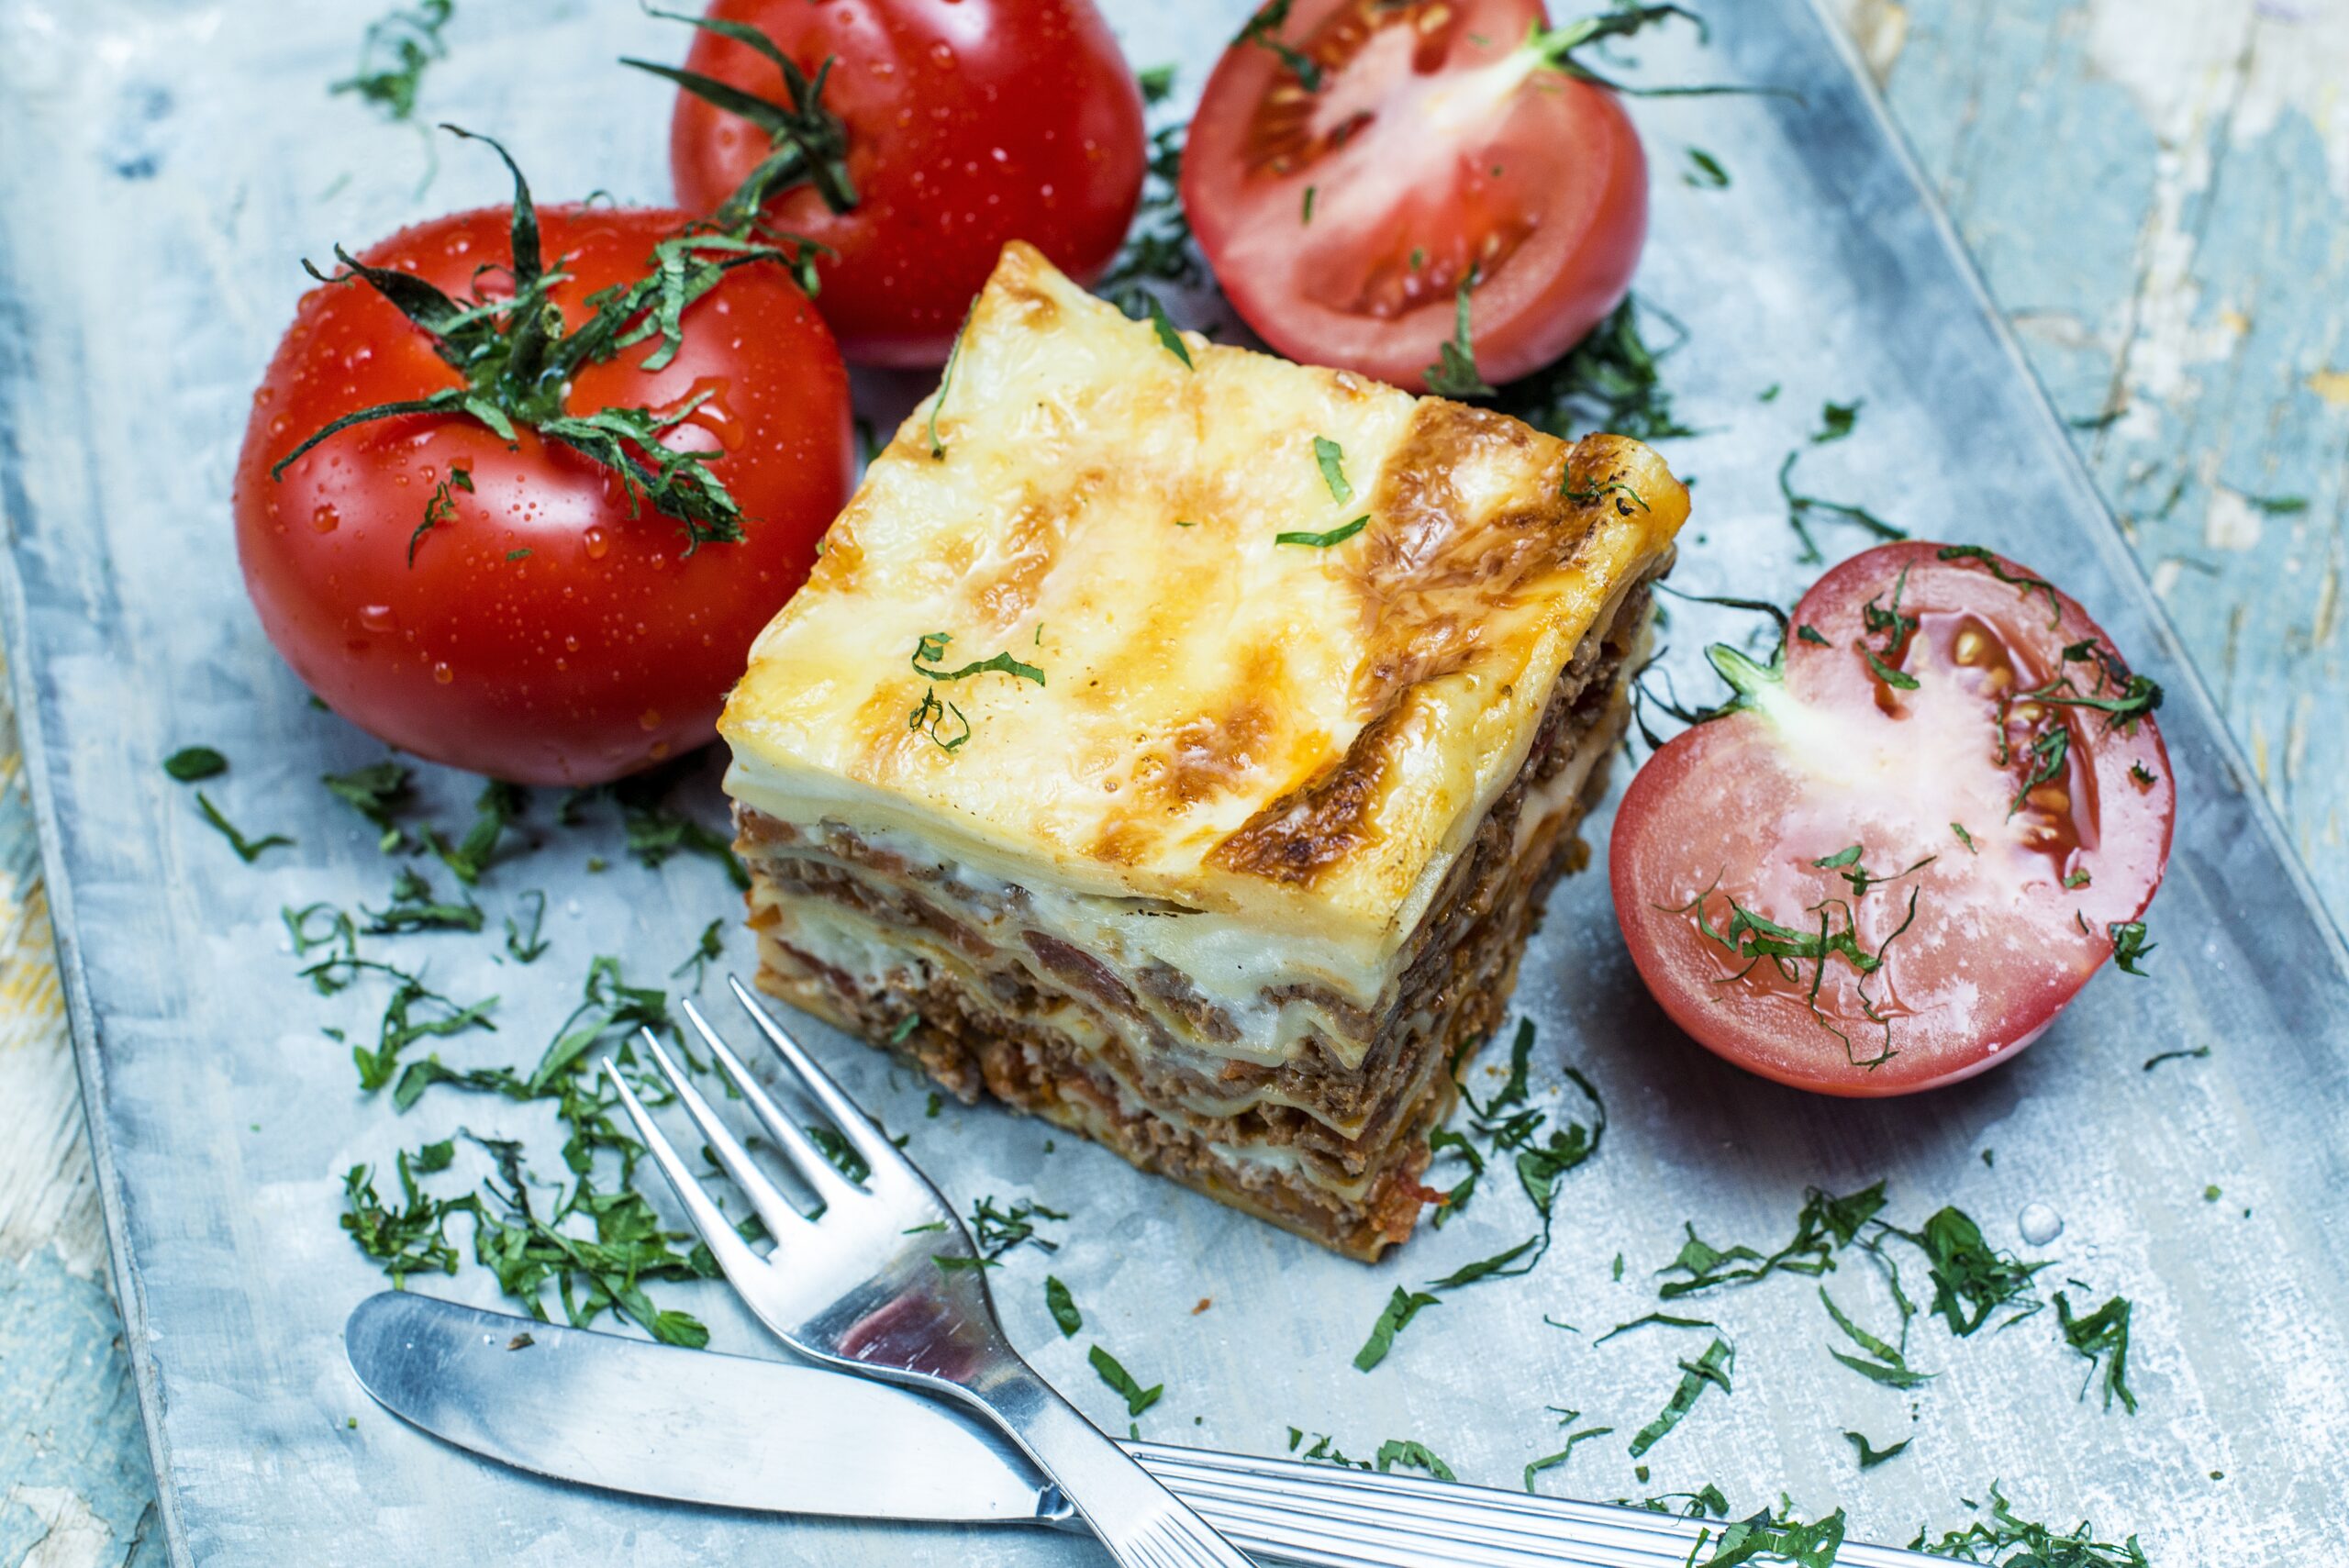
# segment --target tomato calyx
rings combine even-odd
[[[751,221],[774,197],[797,185],[810,184],[834,215],[854,210],[860,199],[847,165],[849,138],[846,125],[820,102],[836,58],[828,56],[811,79],[770,36],[754,26],[731,20],[653,10],[651,16],[686,23],[753,50],[777,66],[790,102],[778,103],[701,72],[626,56],[619,62],[662,78],[716,107],[749,120],[770,138],[770,151],[713,217],[722,228]]]
[[[650,339],[661,339],[642,367],[654,372],[669,364],[683,345],[682,312],[737,267],[771,260],[791,267],[812,294],[812,246],[801,240],[787,248],[753,240],[747,222],[731,230],[689,229],[656,243],[648,274],[590,297],[595,315],[570,331],[550,292],[566,274],[545,265],[535,205],[525,177],[505,148],[490,138],[444,125],[454,135],[490,145],[513,175],[515,192],[510,227],[510,295],[462,304],[414,272],[363,263],[338,243],[334,253],[344,270],[329,276],[305,261],[311,276],[328,285],[365,283],[430,338],[436,352],[465,383],[422,397],[375,404],[340,416],[314,431],[271,467],[273,480],[331,436],[358,424],[409,415],[436,414],[471,417],[510,443],[518,426],[581,453],[619,478],[633,517],[645,505],[684,526],[688,557],[706,542],[734,543],[743,539],[740,506],[708,464],[720,449],[672,449],[661,438],[696,415],[707,393],[663,410],[614,406],[582,415],[565,411],[563,397],[579,370]],[[426,534],[453,516],[454,502],[443,487],[427,506],[424,521],[411,539],[409,565]]]

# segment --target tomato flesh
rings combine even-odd
[[[683,524],[631,502],[611,470],[522,426],[511,444],[469,417],[417,414],[362,424],[334,435],[272,478],[270,467],[330,420],[374,404],[418,398],[462,383],[424,333],[365,284],[326,284],[304,297],[257,393],[238,468],[234,502],[240,564],[265,631],[296,673],[337,712],[404,751],[515,782],[578,784],[607,781],[705,743],[755,635],[807,574],[818,539],[849,494],[853,451],[845,370],[823,324],[783,267],[763,263],[737,269],[683,314],[684,347],[662,371],[644,371],[652,340],[582,369],[563,400],[571,414],[624,406],[670,411],[702,399],[668,444],[721,452],[708,466],[741,506],[744,539],[688,549]],[[551,292],[571,328],[586,320],[588,295],[644,274],[654,245],[685,221],[679,212],[549,207],[540,210],[548,265],[571,274]],[[507,208],[458,214],[411,228],[363,253],[363,261],[416,272],[458,300],[499,293],[509,259]],[[448,508],[441,521],[417,533],[436,497]]]
[[[2165,751],[2151,714],[2115,714],[2087,703],[2131,707],[2127,668],[2080,606],[2012,562],[1944,558],[1941,547],[1912,542],[1873,550],[1832,570],[1798,605],[1786,651],[1780,678],[1757,681],[1749,706],[1696,726],[1663,747],[1633,780],[1616,820],[1610,868],[1619,919],[1642,977],[1676,1023],[1710,1050],[1779,1082],[1843,1095],[1893,1095],[1960,1079],[1995,1064],[2036,1038],[2115,949],[2114,928],[2139,920],[2165,868],[2176,806]]]
[[[1080,284],[1092,282],[1115,256],[1136,209],[1148,156],[1140,92],[1104,20],[1088,0],[716,0],[707,16],[761,29],[811,76],[832,61],[822,102],[845,125],[857,205],[834,214],[814,189],[802,184],[767,204],[769,225],[823,244],[817,303],[848,358],[859,363],[911,367],[941,363],[963,315],[1009,239],[1026,239]],[[772,150],[768,137],[750,122],[681,91],[672,122],[671,160],[677,201],[697,213],[719,206]],[[777,103],[786,100],[778,69],[745,45],[697,29],[685,66]]]
[[[1186,213],[1227,295],[1258,335],[1291,358],[1359,371],[1417,391],[1455,330],[1457,290],[1471,277],[1471,340],[1480,373],[1497,384],[1530,373],[1564,353],[1622,299],[1646,234],[1646,163],[1636,135],[1612,93],[1547,69],[1532,69],[1519,45],[1544,18],[1540,0],[1307,0],[1291,11],[1280,37],[1318,72],[1315,91],[1272,49],[1244,39],[1227,50],[1208,84],[1185,154],[1182,186]]]

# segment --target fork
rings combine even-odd
[[[658,1071],[775,1242],[763,1258],[734,1229],[608,1057],[602,1066],[635,1128],[723,1272],[756,1316],[796,1352],[847,1371],[873,1375],[957,1400],[993,1422],[1057,1485],[1114,1558],[1128,1568],[1249,1568],[1249,1561],[1089,1421],[1018,1356],[1000,1329],[974,1243],[946,1200],[735,976],[728,984],[796,1084],[867,1168],[852,1182],[763,1090],[690,999],[681,1004],[685,1017],[794,1170],[823,1205],[812,1219],[785,1198],[648,1029],[640,1038]]]

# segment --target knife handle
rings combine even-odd
[[[967,1387],[959,1391],[996,1421],[1038,1464],[1122,1568],[1252,1568],[1248,1559],[1225,1540],[1190,1507],[1022,1363],[1009,1375],[986,1380],[984,1393]]]

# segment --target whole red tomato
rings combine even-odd
[[[765,206],[771,227],[813,239],[836,253],[819,260],[818,305],[850,361],[888,366],[937,365],[1007,241],[1024,239],[1081,284],[1097,278],[1118,250],[1135,211],[1148,156],[1140,93],[1108,27],[1089,0],[715,0],[707,17],[757,29],[811,81],[831,61],[817,102],[830,122],[818,135],[844,134],[846,186],[854,205],[837,211],[815,183],[797,183]],[[767,128],[684,90],[673,116],[671,154],[677,201],[704,214],[721,206],[778,144]],[[757,49],[706,28],[696,33],[685,69],[788,108],[795,106],[783,71]]]
[[[690,540],[684,524],[637,497],[612,467],[518,422],[510,441],[478,418],[454,409],[376,419],[337,432],[271,475],[299,444],[332,421],[375,404],[428,398],[468,384],[422,329],[378,291],[352,279],[306,295],[255,395],[233,495],[240,562],[265,631],[296,673],[336,711],[393,746],[431,760],[518,783],[583,784],[610,780],[704,743],[754,636],[807,573],[818,539],[850,492],[852,453],[846,373],[826,328],[784,265],[765,260],[730,271],[683,311],[683,343],[663,369],[644,368],[663,347],[656,337],[581,367],[558,396],[562,415],[642,408],[667,417],[699,401],[655,446],[717,452],[706,465],[740,509],[739,541]],[[589,295],[646,276],[655,245],[679,231],[683,214],[560,206],[539,213],[552,305],[573,332],[592,317]],[[512,294],[510,208],[447,216],[400,232],[360,256],[361,262],[420,277],[460,304]]]
[[[1475,371],[1492,384],[1520,377],[1564,354],[1624,297],[1646,234],[1647,177],[1643,150],[1615,94],[1575,74],[1566,63],[1593,22],[1548,32],[1542,0],[1297,0],[1263,6],[1215,67],[1192,123],[1182,165],[1182,203],[1201,248],[1235,309],[1269,345],[1296,360],[1354,370],[1418,392],[1461,328],[1464,284]],[[1431,389],[1457,395],[1474,390],[1475,376],[1453,375]],[[1641,24],[1609,12],[1598,28],[1632,31]]]

